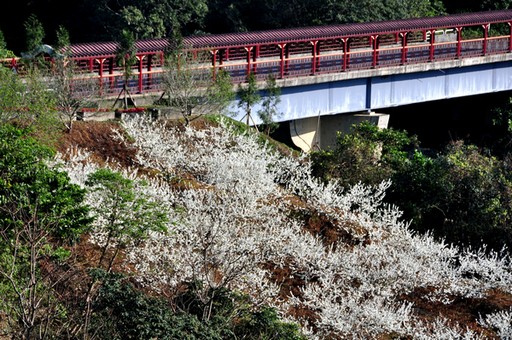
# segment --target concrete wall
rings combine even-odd
[[[370,112],[372,113],[344,114],[312,117],[290,121],[290,133],[294,144],[305,152],[315,151],[321,149],[326,150],[335,146],[338,133],[346,134],[351,132],[353,125],[356,125],[364,121],[368,121],[376,125],[380,128],[387,128],[389,120],[389,115]]]

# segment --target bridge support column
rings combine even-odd
[[[316,151],[316,150],[332,148],[336,145],[337,133],[346,134],[350,133],[353,125],[356,125],[364,121],[368,121],[376,125],[380,128],[387,128],[389,120],[389,115],[372,112],[368,113],[328,115],[295,120],[290,122],[290,131],[293,143],[305,152]]]

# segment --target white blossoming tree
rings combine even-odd
[[[211,302],[216,289],[224,288],[249,294],[254,305],[265,304],[275,307],[283,318],[300,324],[304,333],[310,338],[340,337],[375,338],[385,335],[421,339],[444,338],[478,339],[483,337],[477,332],[439,317],[427,321],[415,312],[414,302],[403,297],[423,289],[422,300],[448,306],[456,299],[484,298],[492,289],[511,294],[512,275],[510,259],[507,255],[483,251],[464,250],[436,241],[429,235],[414,235],[401,218],[401,211],[382,202],[390,182],[384,182],[375,188],[357,185],[344,192],[336,182],[324,184],[311,176],[311,167],[305,156],[295,158],[281,155],[257,141],[255,136],[235,134],[221,121],[220,126],[198,129],[189,126],[179,129],[170,128],[161,123],[135,119],[124,122],[124,128],[138,149],[138,164],[153,173],[146,186],[137,188],[164,208],[173,227],[171,234],[155,230],[148,233],[145,240],[126,250],[126,260],[135,267],[135,274],[140,283],[154,289],[165,286],[168,291],[180,291],[185,283],[202,282],[199,295],[204,307],[202,319],[207,320],[212,314]],[[322,234],[308,230],[304,217],[312,212],[326,219],[334,234],[351,235],[347,239],[337,238],[328,243]],[[87,177],[95,169],[83,165],[83,157],[71,158],[64,165],[73,180],[83,185]],[[478,325],[489,330],[496,329],[503,334],[509,334],[507,310],[500,313],[483,316]],[[106,239],[103,231],[98,230],[92,236],[93,243]]]

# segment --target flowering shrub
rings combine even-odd
[[[484,326],[493,328],[497,330],[497,334],[500,338],[504,339],[508,339],[512,338],[512,309],[507,311],[503,311],[489,314],[484,318],[481,317],[479,322]]]
[[[448,306],[456,298],[485,297],[492,288],[511,294],[512,276],[510,258],[504,254],[464,250],[436,241],[429,235],[414,235],[401,218],[401,211],[382,202],[390,182],[384,182],[375,187],[356,185],[345,191],[335,181],[324,184],[311,176],[311,166],[305,156],[294,158],[282,156],[259,144],[254,136],[232,133],[226,125],[197,129],[188,126],[177,129],[167,127],[161,123],[135,118],[124,122],[124,127],[138,149],[137,163],[155,175],[146,178],[147,185],[137,187],[168,215],[167,233],[150,232],[147,239],[126,250],[126,260],[135,267],[137,281],[155,290],[160,289],[180,291],[186,283],[203,282],[197,294],[206,307],[217,289],[228,289],[249,294],[254,305],[266,304],[276,308],[284,319],[300,323],[303,332],[311,338],[341,337],[374,338],[386,334],[420,339],[443,338],[484,338],[478,333],[440,317],[422,320],[415,312],[415,304],[400,297],[421,288],[429,288],[423,299]],[[337,231],[351,235],[351,243],[340,239],[326,246],[319,235],[306,230],[301,212],[314,211],[328,219]],[[87,162],[87,152],[75,151],[68,161],[60,160],[74,182],[84,185],[86,178],[97,167]],[[511,330],[503,326],[509,318],[508,311],[480,317],[481,327],[496,328],[501,335]],[[98,224],[90,240],[100,243],[104,232]],[[125,169],[125,177],[135,179],[138,172]],[[206,308],[202,319],[208,319],[211,311]],[[278,272],[291,273],[286,277],[277,278]],[[122,139],[125,134],[115,133],[115,138]],[[92,207],[99,202],[90,199]]]

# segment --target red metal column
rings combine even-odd
[[[253,71],[252,71],[255,75],[257,72],[257,58],[259,58],[260,54],[260,45],[256,45],[255,48],[253,55],[253,67],[252,65]]]
[[[138,92],[141,93],[142,93],[143,89],[143,71],[142,73],[143,67],[143,61],[145,57],[145,55],[139,55],[141,56],[136,56],[136,57],[138,61],[138,73],[139,71],[138,80]]]
[[[247,52],[247,64],[246,73],[246,77],[248,77],[251,72],[251,52],[253,48],[252,46],[250,47],[245,47],[245,49]]]
[[[407,38],[408,32],[400,32],[399,34],[401,35],[402,39],[402,48],[401,63],[402,65],[406,64],[407,60]]]
[[[11,63],[11,70],[16,71],[17,69],[17,63],[16,58],[12,58]]]
[[[490,29],[490,24],[484,24],[486,25],[482,25],[482,26],[484,30],[483,50],[483,53],[484,57],[487,53],[488,39],[489,27]]]
[[[285,64],[285,51],[286,43],[284,44],[278,44],[278,45],[280,49],[280,78],[282,79],[284,78]]]
[[[349,60],[349,38],[342,38],[343,46],[343,65],[342,70],[345,71],[346,71],[348,66]]]
[[[456,58],[460,58],[461,54],[462,44],[462,27],[456,27],[457,35],[457,47]]]
[[[317,47],[318,41],[311,41],[312,49],[312,66],[311,68],[313,76],[316,72],[317,65]]]
[[[430,52],[429,59],[431,62],[434,61],[435,51],[435,34],[436,30],[435,29],[431,29],[430,32]]]
[[[378,35],[372,35],[370,38],[372,43],[373,51],[373,57],[372,66],[374,69],[377,65],[378,59]]]

